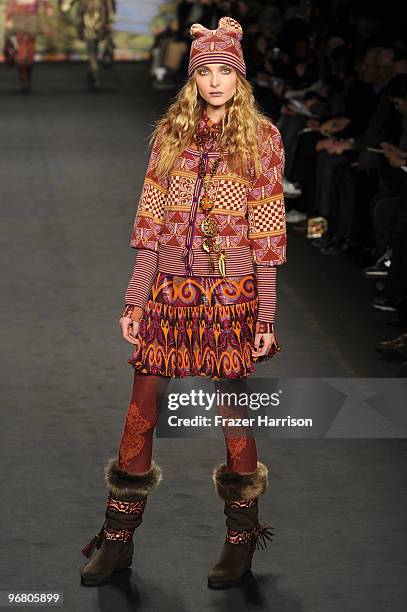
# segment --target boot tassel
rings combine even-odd
[[[99,533],[95,535],[91,541],[80,551],[85,557],[90,558],[97,547],[98,550],[101,546],[103,541],[104,532],[106,525],[106,521],[105,521]]]
[[[253,551],[256,549],[258,550],[267,548],[267,541],[272,542],[272,537],[274,534],[272,525],[262,525],[258,522],[254,530],[254,534],[252,543]]]

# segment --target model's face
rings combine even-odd
[[[220,107],[225,105],[228,101],[232,99],[236,92],[237,76],[235,69],[224,64],[207,64],[197,69],[195,76],[199,93],[204,100],[209,104],[215,107]]]

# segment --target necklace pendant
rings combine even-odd
[[[215,272],[215,264],[213,260],[212,254],[210,254],[210,263],[211,271],[214,272]]]
[[[201,222],[201,230],[203,234],[207,237],[212,237],[216,236],[218,231],[217,224],[214,218],[212,217],[205,217]]]
[[[202,209],[204,212],[208,212],[213,208],[214,204],[213,200],[207,195],[209,194],[205,194],[201,197],[200,201],[200,205]]]
[[[219,253],[221,250],[221,243],[219,239],[219,236],[216,236],[212,241],[212,246],[213,250],[215,253]]]
[[[225,277],[226,275],[226,267],[225,265],[226,255],[224,251],[222,251],[219,257],[218,264],[219,270],[220,272],[222,277]]]
[[[210,253],[210,240],[209,238],[205,238],[202,244],[204,252]]]

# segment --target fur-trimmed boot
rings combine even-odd
[[[235,472],[227,472],[227,464],[220,464],[214,469],[213,480],[217,494],[225,502],[224,511],[226,517],[227,534],[219,557],[208,574],[208,586],[212,588],[226,588],[240,584],[243,577],[251,570],[252,560],[255,549],[267,548],[267,540],[271,541],[273,535],[271,525],[260,525],[258,518],[258,498],[266,490],[268,483],[268,471],[267,466],[257,461],[257,468],[255,472],[248,474],[242,474]]]
[[[125,569],[131,565],[134,547],[132,538],[135,530],[141,523],[148,496],[151,491],[158,486],[162,478],[161,468],[153,461],[149,470],[142,474],[131,474],[119,468],[117,458],[112,458],[107,463],[105,469],[105,480],[109,493],[105,515],[106,519],[100,531],[80,552],[89,559],[97,548],[96,554],[81,568],[81,584],[87,586],[95,586],[108,582],[114,572]]]

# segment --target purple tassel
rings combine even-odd
[[[101,547],[103,540],[104,532],[106,524],[107,523],[104,523],[99,533],[95,535],[93,539],[81,550],[81,552],[85,557],[90,558],[94,552],[95,548],[99,549]]]

